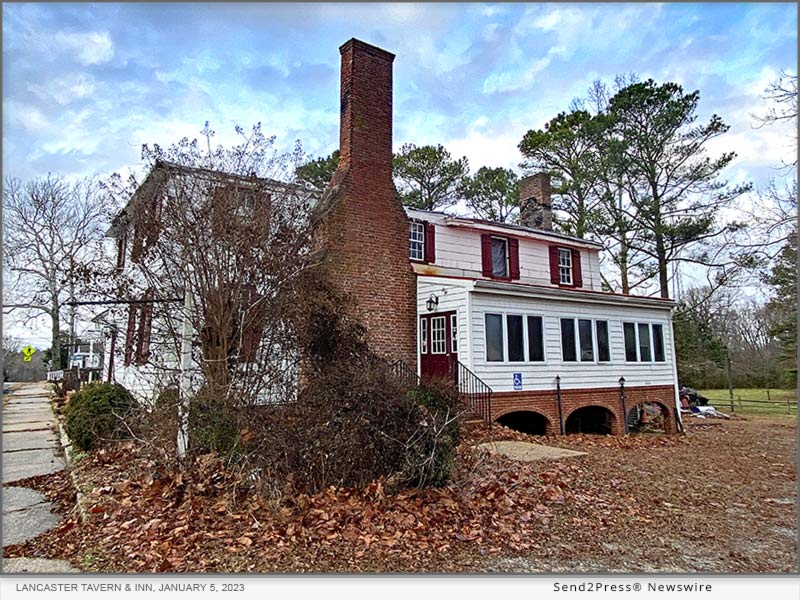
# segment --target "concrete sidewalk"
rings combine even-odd
[[[60,520],[59,516],[51,512],[52,505],[36,490],[7,484],[21,479],[60,471],[66,467],[62,449],[54,430],[56,419],[49,400],[49,392],[46,383],[25,383],[15,387],[2,411],[2,546],[23,543],[55,526]],[[3,559],[3,572],[66,572],[75,570],[63,561],[48,561],[44,559]]]

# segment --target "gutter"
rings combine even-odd
[[[603,292],[581,291],[513,283],[485,280],[475,280],[472,287],[474,292],[489,292],[498,294],[531,298],[554,299],[585,303],[589,302],[598,304],[631,306],[669,310],[673,309],[677,303],[668,299],[631,296]]]

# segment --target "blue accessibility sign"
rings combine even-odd
[[[518,373],[513,373],[513,390],[518,391],[522,390],[522,373],[516,372]]]

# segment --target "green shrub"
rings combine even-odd
[[[74,445],[81,450],[89,450],[95,447],[103,440],[124,438],[128,432],[122,420],[130,415],[135,403],[129,392],[121,385],[102,382],[89,383],[72,396],[64,411],[66,433]]]

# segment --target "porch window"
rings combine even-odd
[[[660,324],[653,324],[652,327],[654,351],[654,360],[657,362],[665,362],[665,354],[664,341],[663,326]]]
[[[570,249],[558,248],[558,262],[559,282],[563,285],[572,285],[573,281],[572,272],[572,254]]]
[[[592,321],[585,319],[578,319],[578,329],[580,348],[580,360],[586,362],[594,361],[593,335],[592,330]]]
[[[458,347],[457,324],[457,315],[453,314],[450,318],[451,345],[451,353],[458,353]]]
[[[641,362],[650,362],[652,358],[651,342],[649,325],[645,323],[638,323],[639,349],[639,354]]]
[[[595,321],[598,353],[598,362],[611,362],[610,351],[608,321]]]
[[[423,261],[425,258],[425,224],[417,221],[409,221],[409,259],[414,260]]]
[[[420,324],[420,334],[421,350],[421,354],[426,354],[428,346],[428,340],[427,319],[421,319]]]
[[[503,362],[503,334],[502,315],[498,314],[485,314],[486,343],[486,351],[487,361],[494,362]]]
[[[508,277],[509,270],[508,265],[508,239],[502,238],[492,237],[491,244],[492,272],[493,276],[505,278]]]
[[[538,316],[527,316],[527,326],[529,361],[534,362],[539,362],[544,361],[544,353],[543,326],[542,317]]]
[[[637,347],[636,332],[635,323],[623,323],[624,340],[626,361],[629,362],[635,362],[638,360]]]
[[[507,315],[506,320],[508,335],[508,360],[511,362],[523,362],[524,360],[523,316],[519,315]]]
[[[446,317],[435,317],[431,318],[431,354],[446,354]]]
[[[575,321],[571,318],[562,318],[560,321],[561,331],[562,353],[562,358],[564,362],[573,362],[577,361],[576,345],[575,340]]]

